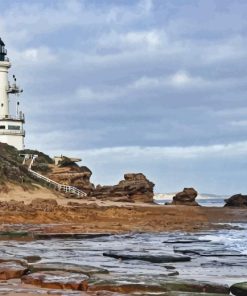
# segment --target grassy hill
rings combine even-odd
[[[0,184],[2,185],[6,184],[8,182],[12,182],[27,187],[32,187],[33,180],[29,175],[27,168],[25,168],[22,164],[23,159],[19,156],[20,152],[15,148],[4,143],[0,143]],[[3,190],[3,185],[2,187]]]

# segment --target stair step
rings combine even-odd
[[[35,177],[44,181],[50,185],[53,185],[58,191],[62,191],[66,193],[68,193],[72,195],[76,195],[79,197],[86,197],[87,195],[84,191],[80,190],[77,188],[73,186],[69,186],[60,184],[38,173],[32,170],[31,168],[35,159],[33,156],[29,164],[28,171]]]

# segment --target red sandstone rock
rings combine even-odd
[[[183,191],[178,193],[173,197],[173,201],[172,204],[175,205],[182,205],[195,206],[199,206],[199,205],[195,200],[197,196],[198,193],[197,192],[194,188],[184,188],[184,190]]]
[[[88,193],[92,192],[94,189],[94,185],[90,182],[90,178],[92,174],[91,170],[84,166],[83,167],[79,167],[76,163],[72,163],[59,167],[55,166],[51,167],[51,171],[48,177],[53,180],[61,184],[77,187],[77,188],[82,190]]]
[[[29,206],[30,206],[30,208],[34,210],[49,211],[54,211],[59,207],[57,201],[54,199],[47,199],[37,198],[33,200],[32,200]]]
[[[111,186],[97,186],[96,190],[95,187],[90,181],[92,173],[90,169],[86,166],[80,167],[76,164],[74,159],[63,156],[61,160],[57,165],[49,164],[49,169],[47,173],[47,177],[51,179],[60,184],[72,186],[76,187],[81,190],[87,193],[88,198],[94,198],[105,199],[114,201],[129,202],[153,202],[153,190],[154,184],[147,179],[142,173],[134,174],[124,174],[124,180],[120,181],[119,184]],[[67,194],[67,197],[73,197],[69,194]]]
[[[153,192],[154,184],[147,179],[142,173],[136,174],[124,174],[124,180],[121,180],[117,185],[111,186],[102,186],[98,185],[95,190],[92,194],[95,198],[115,201],[136,202],[134,201],[143,202],[149,202],[147,203],[153,202],[153,196],[154,196]]]
[[[29,284],[39,286],[43,288],[58,289],[69,289],[73,290],[86,291],[88,287],[88,276],[87,276],[83,274],[76,274],[67,272],[55,271],[47,271],[45,272],[39,272],[23,276],[21,279],[25,284]]]
[[[9,201],[0,201],[0,206],[1,210],[20,211],[23,211],[25,207],[25,205],[23,201],[17,201],[11,200]]]
[[[11,261],[7,262],[4,262],[0,263],[0,280],[5,280],[17,278],[21,278],[28,270],[27,267],[25,267],[21,264],[17,262]]]
[[[119,202],[134,202],[134,200],[129,197],[131,196],[126,195],[124,196],[110,196],[109,199],[110,201]]]

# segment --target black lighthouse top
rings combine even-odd
[[[0,61],[4,61],[5,59],[6,53],[7,55],[7,50],[5,49],[5,45],[1,38],[0,39]]]

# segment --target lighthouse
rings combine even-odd
[[[8,71],[11,66],[11,64],[7,56],[7,51],[5,48],[5,44],[0,37],[0,142],[6,143],[15,147],[19,150],[24,149],[24,142],[25,132],[23,126],[25,122],[24,114],[20,110],[19,96],[23,91],[17,86],[16,82],[16,78],[13,74],[13,83],[10,83],[8,76]],[[15,102],[16,108],[15,112],[11,110],[10,105],[10,95],[16,95]]]

